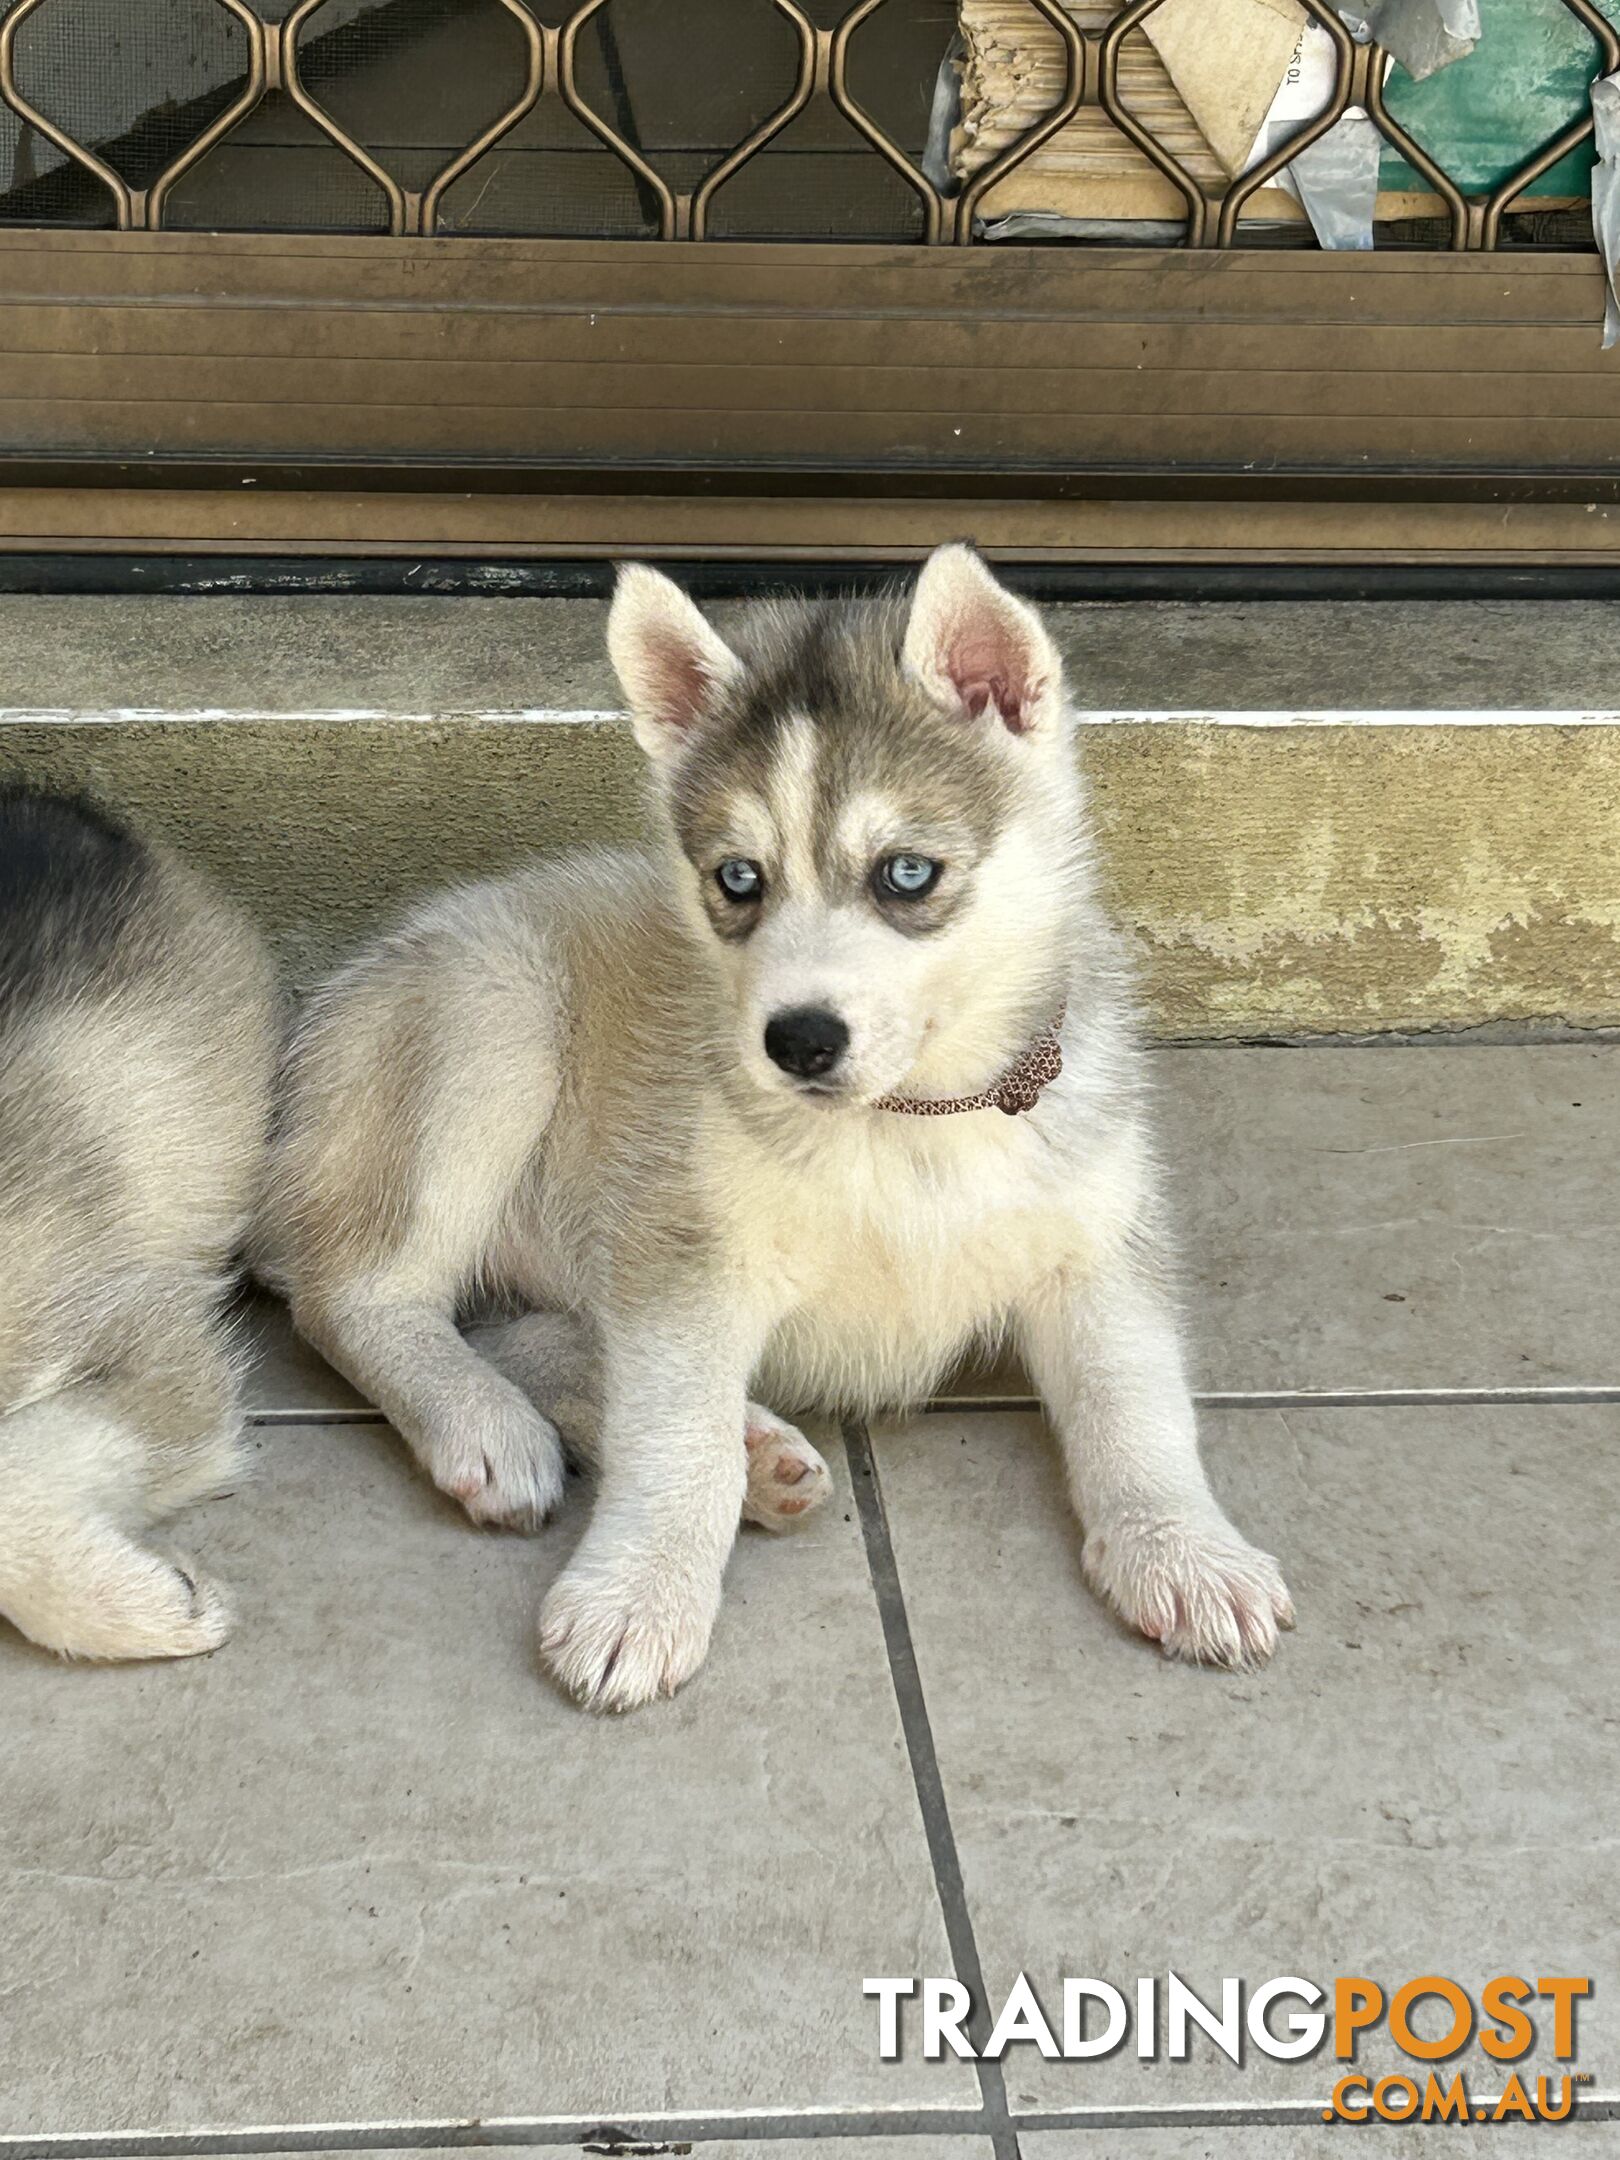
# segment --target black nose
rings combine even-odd
[[[767,1054],[778,1067],[797,1078],[807,1079],[824,1075],[835,1066],[850,1042],[848,1027],[835,1013],[821,1008],[804,1007],[775,1014],[765,1026],[764,1041]]]

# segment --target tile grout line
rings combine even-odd
[[[365,1405],[343,1406],[328,1405],[286,1409],[264,1408],[245,1410],[242,1423],[247,1427],[270,1428],[281,1426],[330,1425],[369,1426],[387,1425],[388,1421],[384,1412]]]
[[[1404,1407],[1520,1407],[1599,1406],[1620,1403],[1620,1383],[1552,1384],[1539,1387],[1464,1387],[1340,1389],[1208,1390],[1194,1392],[1195,1407],[1208,1412],[1279,1409],[1370,1409]],[[380,1425],[388,1422],[381,1410],[361,1404],[249,1409],[244,1414],[244,1425],[267,1428],[298,1425]],[[919,1407],[929,1415],[1040,1411],[1039,1400],[1031,1394],[992,1394],[931,1397]]]
[[[675,2138],[695,2145],[742,2140],[826,2139],[831,2153],[840,2138],[898,2140],[943,2134],[982,2139],[991,2132],[984,2109],[948,2108],[884,2111],[795,2109],[706,2115],[673,2111],[645,2115],[487,2118],[283,2125],[237,2130],[0,2134],[2,2160],[221,2160],[225,2157],[409,2151],[425,2154],[508,2148],[548,2148],[585,2143],[655,2145]],[[1192,2129],[1305,2126],[1320,2122],[1323,2108],[1317,2099],[1251,2102],[1103,2104],[1030,2109],[1013,2120],[1011,2127],[1030,2131]],[[1578,2095],[1572,2118],[1579,2122],[1620,2122],[1620,2093]]]
[[[1278,1409],[1371,1409],[1401,1407],[1549,1407],[1603,1405],[1620,1402],[1620,1382],[1580,1385],[1549,1384],[1541,1387],[1466,1387],[1460,1386],[1346,1389],[1205,1390],[1192,1392],[1195,1408],[1209,1412]],[[932,1397],[920,1406],[925,1413],[1038,1412],[1042,1405],[1033,1393],[990,1393]]]
[[[1314,2126],[1325,2121],[1325,2104],[1320,2098],[1300,2100],[1113,2104],[1030,2109],[1016,2118],[1018,2128],[1038,2133],[1074,2129],[1086,2131],[1109,2129],[1126,2131],[1172,2128],[1204,2129]],[[1575,2095],[1570,2122],[1620,2122],[1620,2097],[1601,2095]],[[1477,2104],[1494,2106],[1500,2095],[1480,2096]]]
[[[362,2154],[395,2151],[429,2154],[496,2149],[575,2147],[664,2151],[676,2140],[691,2146],[720,2142],[858,2138],[898,2139],[949,2134],[982,2138],[986,2128],[981,2107],[886,2111],[795,2109],[704,2114],[675,2111],[610,2116],[488,2117],[407,2122],[307,2123],[232,2130],[0,2134],[2,2160],[226,2160],[226,2156]]]
[[[978,2047],[983,2049],[987,1996],[961,1868],[875,1462],[865,1423],[851,1421],[843,1430],[852,1486],[883,1631],[893,1685],[954,1967],[974,2003],[968,2024]],[[995,2160],[1021,2160],[1017,2132],[1010,2115],[1002,2064],[979,2056],[975,2065],[980,2084],[984,2119]]]

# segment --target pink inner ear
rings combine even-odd
[[[992,709],[1012,733],[1026,732],[1040,686],[1033,678],[1030,655],[1015,621],[999,620],[962,627],[950,640],[943,656],[944,669],[968,713],[976,719]]]
[[[1007,724],[1017,730],[1022,728],[1021,702],[1014,708],[1010,689],[1004,678],[996,677],[984,680],[957,680],[957,688],[963,704],[971,717],[978,719],[991,709]]]
[[[688,730],[703,713],[714,691],[714,681],[694,648],[672,632],[655,632],[649,639],[645,665],[655,694],[653,700],[660,721],[680,731]]]

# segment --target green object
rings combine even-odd
[[[1486,194],[1589,110],[1590,86],[1601,65],[1599,43],[1561,0],[1480,0],[1481,37],[1473,52],[1419,83],[1396,65],[1385,88],[1389,113],[1446,171],[1466,194]],[[1527,191],[1527,197],[1587,197],[1594,151],[1589,139],[1563,158]],[[1380,164],[1380,188],[1389,191],[1425,191],[1427,183],[1395,150],[1387,149]],[[1606,17],[1620,27],[1620,0],[1597,0]]]

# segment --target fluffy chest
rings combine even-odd
[[[807,1159],[764,1159],[731,1187],[740,1235],[779,1315],[767,1364],[780,1393],[794,1401],[867,1406],[906,1399],[926,1390],[976,1335],[997,1332],[1009,1310],[1042,1279],[1084,1254],[1089,1236],[1061,1159],[1034,1129],[1009,1129],[996,1113],[977,1113],[987,1123],[974,1133],[861,1131]]]

